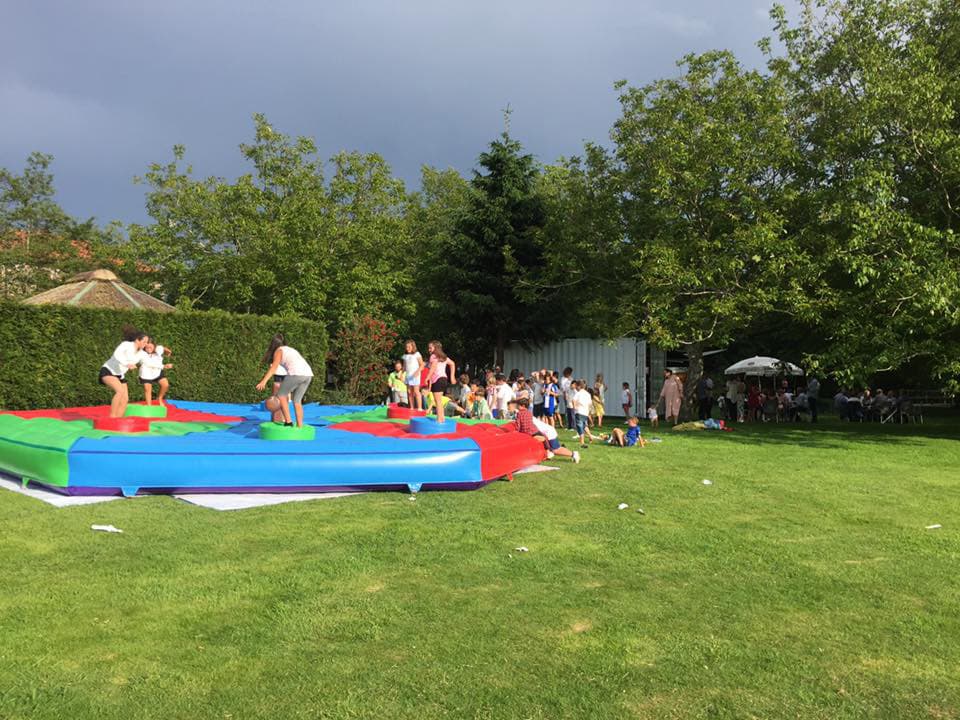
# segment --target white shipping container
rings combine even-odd
[[[646,341],[630,338],[622,338],[613,341],[593,339],[577,338],[556,341],[528,348],[517,342],[511,343],[505,348],[503,373],[508,373],[513,369],[521,370],[527,378],[533,370],[545,368],[562,372],[565,367],[573,367],[573,378],[583,378],[592,386],[598,373],[602,374],[607,387],[604,398],[606,414],[622,415],[621,401],[622,383],[628,382],[635,398],[632,411],[640,416],[645,409],[643,405],[646,395]]]

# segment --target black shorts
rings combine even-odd
[[[449,385],[449,381],[447,377],[442,377],[435,380],[430,387],[430,391],[436,393],[445,393]]]
[[[99,373],[98,380],[99,384],[106,385],[104,381],[104,377],[114,377],[122,383],[126,384],[127,382],[126,378],[113,374],[107,366],[102,366]]]
[[[166,377],[165,373],[162,369],[159,376],[153,379],[149,379],[139,378],[139,382],[141,385],[158,383],[162,379]]]
[[[544,416],[545,412],[545,408],[544,403],[535,403],[533,406],[533,413],[534,417],[540,417]]]
[[[273,383],[277,384],[281,384],[286,375],[281,375],[275,374],[273,377]]]

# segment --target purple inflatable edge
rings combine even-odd
[[[199,487],[141,488],[136,495],[177,495],[200,494],[245,494],[249,493],[266,494],[310,493],[381,492],[408,492],[408,486],[405,482],[396,484],[325,486],[235,486]],[[71,487],[54,486],[31,480],[29,485],[69,496],[83,497],[102,496],[123,496],[121,489],[116,487],[75,486]],[[495,480],[457,483],[432,483],[423,485],[419,491],[436,490],[476,490]]]

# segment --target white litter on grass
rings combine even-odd
[[[645,515],[645,511],[641,508],[638,508],[637,511],[638,514]]]
[[[663,441],[662,438],[658,437],[653,437],[648,440],[648,442],[655,443],[660,443]]]
[[[410,496],[409,496],[408,500],[414,502],[412,501],[416,501],[416,496],[412,495]]]
[[[90,526],[90,529],[94,531],[98,531],[110,533],[123,533],[122,529],[119,529],[112,525],[102,525],[94,524]]]
[[[712,485],[713,483],[712,481],[708,479],[701,480],[703,485]]]
[[[628,508],[630,506],[626,503],[620,503],[617,507],[618,510],[624,510]]]
[[[926,526],[925,529],[930,530],[943,528],[941,524],[934,524],[932,525]]]
[[[519,546],[521,547],[516,547],[514,550],[517,552],[529,552],[528,548],[524,546]]]

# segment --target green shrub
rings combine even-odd
[[[327,353],[327,338],[322,324],[300,319],[231,314],[219,311],[179,311],[171,313],[80,308],[65,306],[30,306],[0,301],[0,407],[11,410],[105,404],[111,393],[96,381],[99,370],[121,340],[121,327],[130,324],[154,336],[158,343],[171,348],[173,369],[167,372],[171,382],[170,398],[223,402],[254,402],[264,397],[254,387],[266,370],[261,358],[274,332],[284,332],[289,343],[301,351],[318,376],[316,395],[322,391]],[[132,400],[143,399],[135,370],[127,373]]]

